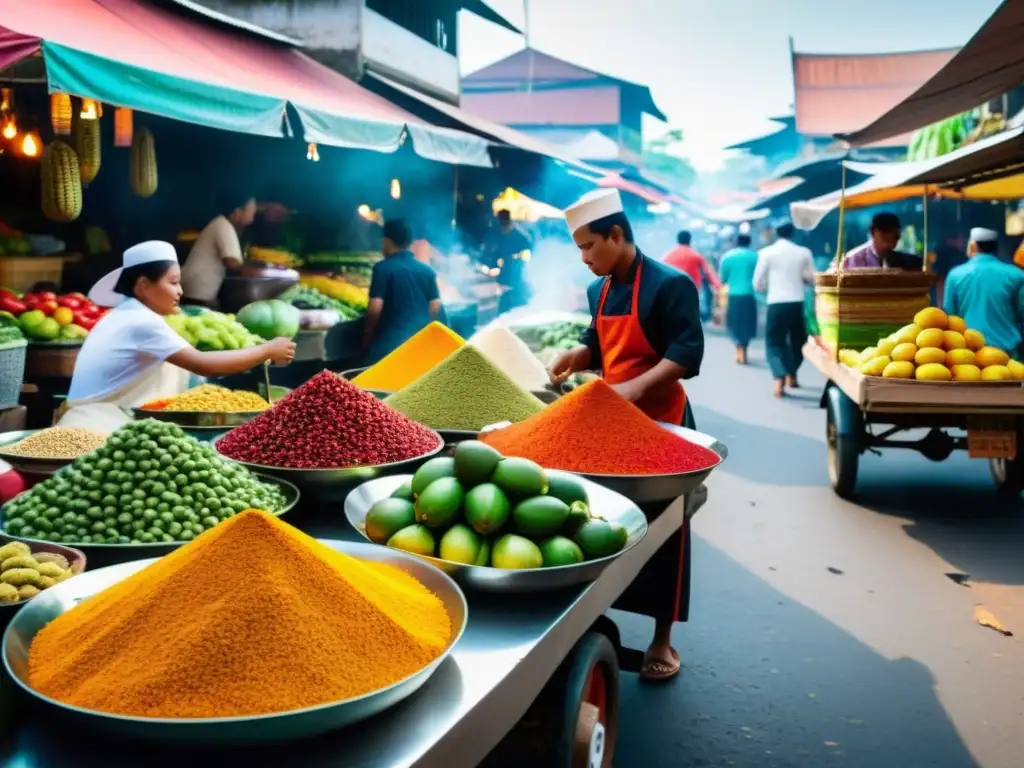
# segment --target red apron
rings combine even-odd
[[[642,276],[643,260],[638,263],[633,285],[630,314],[620,316],[604,316],[604,305],[613,278],[607,278],[603,287],[597,308],[595,325],[601,350],[603,376],[608,383],[613,385],[631,380],[645,373],[659,363],[662,358],[651,346],[642,328],[639,318],[639,292]],[[671,381],[647,394],[635,404],[652,419],[678,425],[682,422],[686,401],[685,391],[680,381]]]

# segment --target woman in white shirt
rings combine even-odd
[[[189,372],[204,377],[217,377],[242,372],[268,361],[285,365],[294,358],[295,346],[291,339],[277,338],[255,347],[241,350],[202,352],[191,346],[166,323],[165,317],[177,313],[182,296],[181,273],[173,246],[162,241],[149,241],[132,247],[123,254],[123,267],[105,276],[94,286],[89,295],[95,303],[116,308],[97,323],[86,339],[78,356],[65,409],[71,412],[92,405],[106,404],[124,408],[137,407],[153,399],[172,396],[186,389]]]

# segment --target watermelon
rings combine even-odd
[[[300,312],[297,308],[286,302],[274,299],[263,301],[257,301],[245,306],[237,313],[237,319],[249,332],[266,339],[271,339],[277,337],[293,337],[298,333],[300,324]]]

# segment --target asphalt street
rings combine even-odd
[[[709,501],[694,519],[693,601],[689,623],[677,625],[673,638],[684,664],[678,680],[655,688],[624,673],[623,713],[615,762],[616,766],[759,766],[847,766],[859,768],[1019,768],[1024,765],[1024,505],[997,502],[986,464],[959,455],[935,464],[914,453],[893,451],[863,459],[856,504],[837,499],[828,487],[823,412],[817,407],[824,380],[805,364],[800,393],[780,401],[773,398],[762,347],[753,347],[750,367],[736,367],[728,340],[711,332],[703,372],[688,388],[700,429],[728,443],[731,457],[709,481]],[[628,646],[645,648],[653,625],[642,617],[614,612]],[[977,624],[974,612],[980,605],[1016,634],[1010,638]]]

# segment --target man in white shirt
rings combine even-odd
[[[813,285],[815,272],[811,249],[796,245],[792,240],[794,229],[792,223],[785,223],[776,228],[777,241],[760,251],[754,275],[755,291],[767,293],[766,354],[775,383],[774,396],[783,397],[787,388],[798,388],[797,373],[803,360],[802,347],[807,338],[804,311],[805,286]]]
[[[218,295],[228,271],[240,270],[243,264],[243,256],[239,233],[254,222],[257,206],[254,198],[249,198],[237,207],[228,206],[225,213],[214,218],[202,231],[194,244],[181,272],[181,283],[184,296],[181,304],[194,304],[210,307],[216,306]]]

